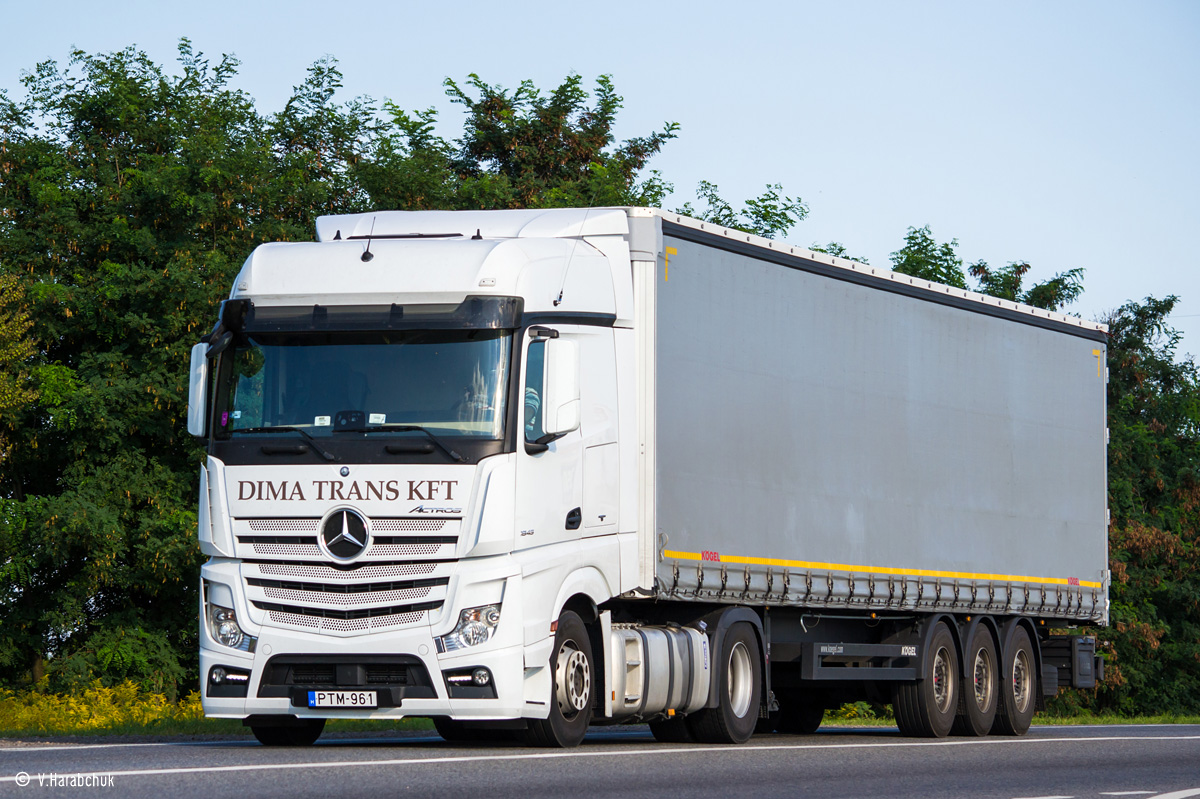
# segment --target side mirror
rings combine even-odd
[[[191,350],[188,398],[188,431],[192,436],[201,437],[206,436],[208,375],[209,361],[207,354],[209,344],[197,343]]]
[[[581,419],[580,382],[580,366],[577,343],[560,338],[546,339],[544,376],[543,419],[544,436],[541,443],[560,437],[579,428]]]

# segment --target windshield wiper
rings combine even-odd
[[[418,425],[390,425],[386,426],[356,427],[352,428],[338,428],[333,432],[340,433],[347,432],[351,433],[394,432],[419,432],[424,434],[450,457],[457,462],[464,462],[465,458],[440,440],[436,435],[426,428]]]
[[[319,445],[315,438],[303,429],[298,427],[288,426],[265,426],[261,427],[243,428],[230,430],[231,434],[240,433],[262,433],[285,432],[293,432],[298,433],[310,442],[313,449],[327,461],[334,461],[338,459],[328,452]]]

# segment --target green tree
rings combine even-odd
[[[731,204],[720,196],[718,186],[708,181],[701,180],[697,190],[698,196],[705,201],[706,206],[703,210],[697,209],[690,201],[684,204],[677,213],[726,227],[769,238],[784,234],[808,215],[809,209],[801,199],[784,196],[782,184],[769,184],[761,195],[746,201],[741,212],[736,211]]]
[[[0,274],[0,465],[5,461],[9,451],[6,434],[13,418],[22,408],[36,400],[37,394],[26,364],[36,351],[35,342],[27,336],[32,325],[25,303],[23,284],[16,276]]]
[[[967,286],[961,258],[957,255],[958,240],[954,239],[947,243],[938,244],[933,236],[930,227],[927,225],[920,228],[909,227],[904,246],[889,256],[895,271],[930,281],[965,289]]]
[[[1054,311],[1058,310],[1076,300],[1083,291],[1082,281],[1084,269],[1077,268],[1058,274],[1027,289],[1022,286],[1024,277],[1030,270],[1030,264],[1023,262],[1013,262],[1002,268],[992,270],[985,261],[980,260],[968,268],[969,274],[980,282],[978,291],[988,295]]]
[[[1180,335],[1169,327],[1167,318],[1177,302],[1176,296],[1127,303],[1105,319],[1109,327],[1108,367],[1110,547],[1112,628],[1100,634],[1111,641],[1111,677],[1090,702],[1123,713],[1200,712],[1200,523],[1200,376],[1192,359],[1175,357]]]
[[[182,39],[177,74],[169,74],[135,47],[99,56],[75,50],[67,67],[45,61],[24,79],[29,95],[19,103],[0,93],[0,363],[0,418],[9,433],[8,454],[0,463],[0,684],[47,678],[59,690],[100,677],[110,682],[128,678],[171,693],[181,680],[194,680],[200,554],[196,539],[197,467],[203,452],[185,432],[188,349],[208,329],[244,258],[263,241],[310,239],[316,215],[379,209],[548,207],[558,205],[659,204],[671,187],[645,165],[676,133],[676,125],[617,144],[611,132],[621,101],[607,76],[599,79],[593,102],[575,75],[545,96],[527,82],[511,93],[471,76],[465,87],[447,80],[448,96],[467,110],[461,137],[451,143],[434,135],[435,111],[404,112],[395,103],[336,102],[342,78],[332,58],[315,63],[280,113],[261,115],[246,94],[232,87],[238,61],[228,56],[213,64]],[[769,227],[790,201],[769,198],[753,217]]]
[[[808,248],[812,251],[819,252],[869,265],[869,261],[864,257],[858,257],[851,255],[846,247],[838,242],[832,241],[823,245],[815,243]]]

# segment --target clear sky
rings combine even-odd
[[[439,107],[445,135],[456,132],[461,112],[445,99],[441,80],[477,72],[487,82],[512,88],[527,77],[547,91],[573,71],[591,85],[597,75],[610,73],[625,102],[616,133],[622,138],[646,134],[670,120],[681,124],[680,137],[650,164],[677,186],[669,208],[692,198],[699,179],[714,181],[726,198],[741,201],[774,181],[809,203],[812,214],[786,237],[797,245],[836,240],[873,264],[886,266],[910,226],[930,225],[938,240],[957,238],[964,261],[1031,262],[1035,280],[1075,267],[1086,268],[1085,294],[1069,311],[1092,319],[1128,300],[1176,293],[1181,299],[1171,323],[1185,334],[1183,350],[1200,356],[1200,264],[1195,245],[1200,215],[1200,2],[1026,2],[805,2],[625,2],[590,3],[462,0],[452,3],[362,0],[346,4],[212,0],[203,3],[0,0],[0,18],[7,33],[0,55],[0,87],[21,98],[20,73],[49,57],[65,64],[73,47],[100,53],[134,44],[173,70],[178,38],[185,36],[215,61],[230,52],[242,61],[235,85],[251,93],[262,111],[279,110],[312,62],[327,54],[337,57],[344,75],[344,100],[362,94],[412,109]]]

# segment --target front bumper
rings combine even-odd
[[[489,564],[459,564],[461,568],[452,581],[444,608],[425,623],[349,636],[332,635],[257,623],[243,589],[238,561],[211,561],[202,568],[202,579],[231,587],[238,616],[247,634],[258,637],[253,653],[216,644],[202,624],[200,660],[203,709],[209,717],[242,718],[254,715],[289,715],[314,718],[398,718],[408,716],[443,716],[481,720],[547,717],[550,686],[548,658],[552,638],[525,646],[520,577],[508,559],[491,559]],[[502,601],[501,618],[490,640],[480,645],[439,654],[435,638],[451,632],[462,608]],[[309,691],[376,691],[378,708],[309,708],[306,700]],[[249,679],[239,684],[214,685],[211,678],[215,668],[248,674]],[[449,682],[446,677],[468,675],[482,667],[490,676],[487,687]]]

